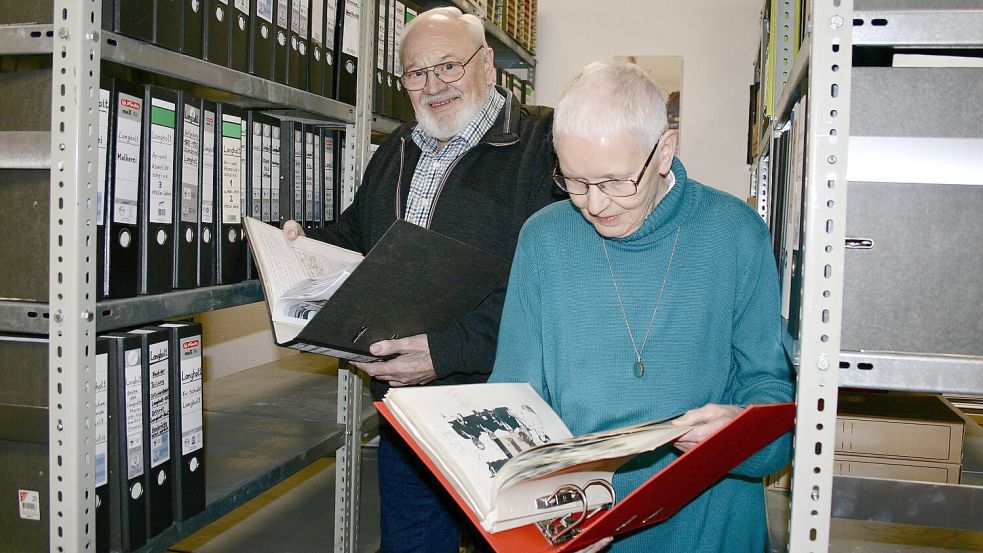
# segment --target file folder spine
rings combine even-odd
[[[147,542],[146,527],[147,509],[144,476],[144,455],[143,392],[144,384],[141,365],[141,342],[138,336],[121,333],[109,333],[98,338],[108,343],[109,352],[108,377],[109,386],[108,403],[108,475],[110,490],[110,548],[115,551],[126,552],[139,548]]]
[[[238,71],[245,72],[249,70],[249,60],[251,47],[250,41],[251,32],[250,25],[250,12],[249,8],[250,0],[233,0],[232,19],[229,24],[230,31],[229,38],[229,67]]]
[[[335,84],[337,76],[337,51],[336,46],[337,24],[337,17],[338,11],[337,0],[325,0],[324,43],[323,41],[324,54],[323,95],[327,97],[335,98]]]
[[[170,527],[173,522],[173,465],[171,461],[170,414],[170,387],[169,332],[153,327],[129,331],[141,339],[141,355],[144,386],[143,390],[144,464],[147,505],[146,525],[148,538],[152,538]]]
[[[292,138],[293,136],[292,149],[293,166],[292,195],[293,204],[292,207],[292,214],[294,219],[303,226],[306,222],[304,206],[305,190],[305,177],[304,136],[303,125],[297,122],[293,127]]]
[[[245,277],[246,262],[241,225],[242,199],[242,157],[243,153],[242,136],[243,119],[239,110],[224,104],[220,105],[221,118],[215,120],[221,127],[216,129],[221,138],[221,198],[217,207],[220,209],[221,234],[218,238],[218,257],[217,284],[227,284],[241,282]]]
[[[397,0],[387,0],[388,7],[387,18],[386,47],[386,102],[384,115],[392,117],[395,117],[396,88],[396,79],[395,75],[398,52],[395,47],[396,42]],[[405,12],[400,12],[402,16],[405,16]]]
[[[275,0],[250,0],[250,24],[251,28],[250,43],[250,73],[265,79],[273,79],[274,61],[274,47],[275,39],[274,22]]]
[[[317,205],[316,182],[314,170],[315,162],[314,134],[309,126],[305,126],[303,133],[304,147],[304,174],[303,185],[304,207],[304,221],[308,229],[316,226],[315,212]]]
[[[171,356],[171,449],[176,467],[174,471],[174,510],[175,520],[185,520],[203,511],[205,507],[205,450],[203,422],[202,351],[202,328],[200,324],[192,321],[180,321],[158,325],[168,331]]]
[[[154,0],[154,40],[157,45],[174,51],[180,51],[183,36],[182,23],[183,0]]]
[[[200,214],[198,261],[198,287],[213,286],[216,282],[217,260],[217,245],[220,229],[217,223],[215,199],[217,195],[217,185],[220,181],[221,162],[217,159],[220,137],[217,132],[217,115],[215,103],[202,101],[202,145],[201,150],[202,182],[200,192],[201,201],[199,210]]]
[[[324,219],[324,198],[323,163],[323,149],[321,145],[320,133],[318,129],[314,127],[310,127],[308,131],[309,147],[313,155],[313,160],[311,173],[308,179],[314,190],[313,195],[312,228],[319,228],[323,227]]]
[[[109,378],[110,349],[108,341],[96,340],[95,349],[95,407],[94,422],[95,436],[94,445],[95,461],[94,488],[96,509],[95,510],[95,549],[97,553],[108,553],[110,549],[110,512],[109,457],[109,395],[110,391]]]
[[[229,0],[206,0],[203,49],[203,56],[205,60],[222,66],[227,66],[229,62],[229,21],[231,17]]]
[[[388,108],[386,94],[386,71],[387,53],[386,49],[388,25],[388,0],[370,0],[376,3],[375,42],[374,59],[375,63],[373,89],[373,110],[376,114],[385,115]]]
[[[181,103],[181,117],[179,121],[179,135],[181,136],[180,193],[175,194],[175,228],[173,232],[174,258],[174,272],[173,287],[177,289],[195,288],[198,284],[199,215],[200,192],[202,179],[201,114],[201,100],[183,93]]]
[[[395,86],[391,111],[393,117],[402,120],[408,120],[407,111],[408,98],[402,87],[401,77],[404,69],[401,57],[401,53],[403,33],[408,16],[406,3],[401,0],[396,0],[395,28],[394,45],[394,78]]]
[[[309,58],[308,83],[307,89],[312,93],[321,96],[325,96],[324,83],[325,63],[324,32],[325,16],[324,9],[326,0],[310,0],[309,44],[310,54]]]
[[[334,221],[337,215],[337,208],[335,200],[336,181],[334,168],[335,164],[334,138],[335,132],[329,129],[322,128],[323,152],[323,165],[322,169],[323,189],[324,198],[323,203],[323,225]]]
[[[273,80],[279,83],[285,84],[288,82],[288,78],[291,49],[289,43],[290,42],[291,0],[275,0],[274,53],[274,73]]]
[[[272,216],[272,190],[271,186],[272,180],[272,130],[274,125],[278,125],[278,123],[272,120],[267,120],[261,124],[262,128],[261,163],[261,221],[271,224],[276,224]]]
[[[277,226],[286,219],[282,216],[281,205],[281,191],[283,188],[283,177],[281,173],[281,125],[274,122],[271,127],[270,162],[270,223]]]
[[[106,295],[106,280],[108,256],[106,250],[107,244],[108,212],[107,208],[108,192],[109,169],[112,165],[111,160],[115,152],[114,144],[116,140],[110,140],[110,136],[114,136],[115,128],[115,121],[113,105],[114,86],[111,78],[103,78],[100,86],[98,136],[97,191],[97,215],[96,290],[96,300],[102,300]]]
[[[140,293],[145,294],[163,293],[172,289],[173,275],[173,259],[174,197],[176,154],[176,137],[178,96],[175,92],[147,85],[144,106],[144,127],[148,139],[144,141],[143,156],[145,161],[141,175],[140,198]]]
[[[338,48],[339,66],[336,72],[336,99],[344,103],[354,105],[356,98],[356,78],[360,54],[359,49],[359,39],[360,0],[339,0],[338,22],[340,30],[340,47]]]
[[[288,64],[287,85],[306,91],[308,85],[308,62],[309,4],[310,0],[291,0],[290,43],[290,60]]]
[[[203,0],[182,0],[184,3],[182,11],[182,32],[181,51],[187,55],[196,58],[201,59],[203,55],[203,45],[205,29],[205,19],[206,15]]]
[[[142,91],[126,83],[116,81],[116,90],[111,117],[115,129],[111,136],[113,155],[109,168],[108,227],[106,250],[105,296],[109,298],[133,297],[137,294],[139,282],[140,242],[139,235],[139,196],[141,165],[147,161],[142,158],[143,124],[145,107]]]

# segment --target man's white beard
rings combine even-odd
[[[442,95],[434,96],[422,95],[419,102],[423,107],[416,115],[419,127],[428,135],[441,142],[448,141],[460,133],[478,114],[486,98],[479,96],[470,99],[459,91],[453,89]],[[449,113],[437,115],[431,112],[427,106],[431,103],[444,101],[457,97],[461,103],[459,108]]]

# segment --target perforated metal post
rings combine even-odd
[[[361,448],[363,383],[355,369],[341,362],[338,373],[339,381],[338,422],[345,425],[344,445],[337,451],[336,460],[335,532],[334,551],[340,553],[353,553],[358,547]],[[351,204],[369,157],[370,136],[372,122],[374,62],[371,58],[375,45],[374,24],[376,20],[375,1],[358,0],[360,4],[359,37],[360,59],[357,76],[357,86],[354,124],[346,126],[345,164],[348,172],[342,184],[341,199],[342,210]]]
[[[50,260],[49,289],[51,318],[49,325],[49,481],[50,551],[72,553],[94,552],[95,406],[95,283],[97,151],[101,7],[99,0],[56,0],[54,4],[52,62],[50,218]]]
[[[797,417],[791,505],[789,550],[796,553],[825,552],[829,546],[833,468],[843,290],[844,244],[846,212],[846,170],[848,149],[853,0],[814,0],[808,98],[807,160],[803,215],[803,267],[797,396]]]

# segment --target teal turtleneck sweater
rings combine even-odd
[[[782,347],[778,281],[767,228],[751,207],[729,195],[689,180],[678,158],[671,165],[677,182],[633,235],[607,241],[607,249],[636,343],[641,348],[679,228],[679,237],[661,304],[643,351],[644,376],[634,376],[635,356],[598,234],[569,200],[549,205],[530,217],[521,231],[511,273],[491,382],[529,382],[551,405],[575,435],[671,416],[711,403],[742,405],[790,401],[794,395],[790,372]],[[787,434],[750,458],[667,521],[614,541],[611,552],[704,552],[711,553],[763,552],[767,543],[762,477],[783,467],[790,460],[791,436]],[[669,445],[634,459],[617,473],[614,485],[621,498],[680,454]]]

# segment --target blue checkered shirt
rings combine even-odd
[[[418,127],[412,131],[412,139],[422,151],[411,181],[404,217],[406,221],[425,227],[429,226],[433,206],[439,194],[447,174],[456,164],[457,160],[478,143],[485,134],[493,125],[505,102],[505,98],[492,87],[489,92],[488,98],[476,117],[459,133],[450,140],[442,149],[438,149],[438,144],[436,139],[426,134]]]

